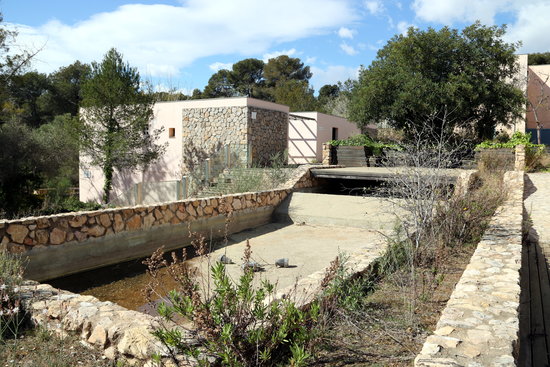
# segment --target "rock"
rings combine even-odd
[[[438,329],[434,331],[434,333],[435,335],[446,336],[450,334],[455,330],[453,327],[449,326],[445,326],[443,327]]]
[[[106,357],[111,360],[114,360],[116,357],[116,350],[113,346],[109,346],[111,347],[106,348],[103,353],[104,353],[105,357]]]
[[[101,348],[104,348],[107,342],[107,333],[105,329],[100,325],[96,325],[91,334],[88,340],[89,343],[101,346]]]
[[[29,232],[28,228],[26,226],[18,224],[10,224],[7,229],[6,232],[11,235],[11,240],[16,243],[22,244],[25,239],[25,238]]]
[[[105,228],[101,226],[97,225],[94,226],[88,229],[87,234],[90,236],[95,237],[99,237],[104,235],[105,233]]]
[[[117,213],[114,216],[114,223],[113,228],[115,232],[119,232],[123,230],[124,228],[124,222],[122,217],[121,214]]]
[[[8,252],[15,254],[21,254],[26,252],[27,251],[27,247],[26,246],[22,244],[9,243],[8,242],[7,247]]]
[[[469,343],[462,345],[461,352],[462,354],[470,358],[474,358],[480,355],[482,350],[480,347]]]
[[[87,216],[85,215],[76,215],[78,216],[74,216],[70,221],[69,219],[69,225],[74,228],[78,228],[83,226],[86,222],[87,220]]]
[[[78,231],[77,230],[74,234],[76,238],[78,241],[82,241],[88,238],[88,235],[85,233]]]
[[[187,213],[191,216],[191,217],[196,218],[197,214],[196,210],[194,209],[193,205],[187,205],[186,208]]]
[[[55,228],[51,231],[50,236],[50,243],[53,245],[58,245],[64,243],[66,238],[67,233],[59,228]]]
[[[433,344],[431,343],[425,342],[423,346],[422,350],[420,354],[427,355],[432,355],[436,354],[441,350],[441,346],[437,344]]]
[[[151,213],[144,217],[143,224],[144,227],[147,228],[151,227],[154,224],[155,220],[155,216]]]
[[[141,228],[141,217],[138,215],[134,215],[133,217],[128,220],[126,224],[126,228],[129,230],[135,230]]]
[[[486,330],[480,330],[476,329],[472,330],[468,330],[467,333],[467,340],[473,344],[482,344],[486,343],[492,338],[492,334],[490,331]]]
[[[238,210],[242,208],[242,204],[240,199],[236,198],[233,201],[232,206],[234,210]]]
[[[163,218],[163,214],[157,207],[154,211],[154,217],[158,220],[162,219]]]
[[[456,348],[459,343],[461,343],[461,340],[457,338],[447,336],[443,336],[433,335],[428,337],[426,341],[427,343],[436,344],[441,346],[445,348]]]
[[[37,228],[42,229],[44,229],[50,227],[50,222],[48,218],[40,218],[36,220]]]
[[[99,222],[100,222],[102,226],[106,228],[111,226],[111,220],[108,213],[104,213],[99,216]]]
[[[174,216],[173,212],[168,209],[167,209],[164,215],[163,222],[166,223],[170,222],[170,221]]]
[[[131,355],[139,359],[148,359],[153,351],[151,349],[152,344],[151,335],[146,333],[146,331],[142,328],[131,327],[133,328],[124,329],[124,333],[118,342],[117,347],[117,351],[122,354]]]

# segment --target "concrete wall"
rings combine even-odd
[[[508,80],[508,82],[513,84],[522,91],[524,95],[527,95],[528,66],[528,54],[521,54],[516,56],[518,70],[517,74],[512,80]],[[514,133],[518,131],[524,133],[526,130],[526,113],[524,112],[522,116],[513,121],[508,125],[498,124],[495,129],[496,133],[504,132],[511,136]]]
[[[323,158],[322,153],[322,144],[332,139],[332,128],[338,128],[338,139],[344,139],[361,133],[355,124],[342,117],[334,116],[316,112],[298,112],[293,114],[294,116],[303,117],[303,119],[297,118],[291,118],[289,121],[289,144],[288,142],[289,160],[292,163],[304,163],[321,162]]]

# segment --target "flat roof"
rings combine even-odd
[[[176,104],[180,104],[182,108],[186,109],[197,108],[206,108],[229,107],[244,107],[246,106],[278,111],[287,113],[290,111],[288,106],[249,97],[229,97],[225,98],[196,99],[192,100],[157,102],[159,104],[169,103]]]

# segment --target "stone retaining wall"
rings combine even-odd
[[[12,253],[18,253],[29,257],[30,262],[27,268],[27,275],[30,279],[43,280],[149,255],[157,247],[165,245],[167,249],[186,246],[183,242],[188,236],[188,225],[194,231],[207,231],[211,228],[219,229],[224,227],[224,212],[233,211],[235,220],[230,230],[237,231],[256,226],[269,222],[273,210],[289,193],[293,189],[312,187],[315,183],[309,171],[310,166],[303,166],[296,170],[293,177],[282,187],[276,190],[179,201],[170,203],[82,212],[0,221],[0,246]],[[64,266],[68,271],[61,271]]]
[[[54,288],[47,284],[42,284],[27,282],[20,291],[31,322],[54,332],[60,336],[70,333],[79,335],[83,344],[92,348],[100,350],[108,358],[112,360],[123,360],[130,366],[156,365],[149,360],[154,353],[159,354],[163,357],[166,366],[171,366],[166,348],[150,333],[159,328],[161,324],[171,328],[178,328],[184,336],[189,335],[186,330],[164,320],[140,312],[129,310],[108,301],[102,302],[92,296],[85,296]],[[196,342],[190,337],[186,337],[189,343]],[[177,356],[183,360],[184,356]]]
[[[421,352],[415,359],[415,367],[451,366],[467,366],[471,367],[492,366],[514,366],[517,355],[519,323],[520,280],[522,245],[523,198],[524,178],[523,171],[506,172],[504,179],[508,190],[508,199],[497,211],[451,296],[432,335],[428,337]]]

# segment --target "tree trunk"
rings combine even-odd
[[[105,204],[108,204],[110,196],[110,192],[112,188],[113,167],[111,163],[107,163],[104,167],[103,170],[104,176],[105,178],[103,190],[103,200]]]

